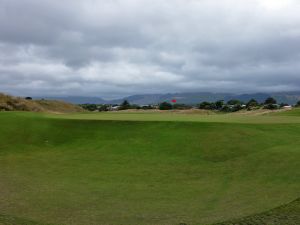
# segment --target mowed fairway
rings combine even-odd
[[[184,223],[191,225],[210,224],[263,212],[290,202],[300,197],[300,117],[285,115],[268,116],[214,115],[205,116],[194,115],[109,113],[57,115],[26,113],[0,112],[0,214],[0,218],[17,218],[15,224],[32,224],[25,221],[38,221],[38,224],[111,225],[174,225]]]

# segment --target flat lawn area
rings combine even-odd
[[[278,116],[293,116],[300,117],[300,108],[295,108],[295,109],[282,112],[278,113],[275,114]]]
[[[58,115],[10,112],[0,114],[0,218],[20,217],[27,221],[38,221],[42,224],[107,225],[171,225],[183,223],[190,225],[210,224],[247,216],[266,211],[297,199],[300,195],[300,118],[288,116],[255,116],[215,115],[206,116],[196,115],[127,113],[105,113]]]
[[[231,123],[248,123],[257,124],[292,123],[300,123],[300,111],[294,110],[290,111],[277,113],[272,113],[264,115],[243,115],[231,113],[225,114],[208,115],[202,114],[184,114],[168,112],[159,113],[159,112],[152,113],[138,112],[113,112],[91,113],[84,113],[62,114],[44,114],[45,117],[52,118],[68,119],[85,120],[108,120],[135,121],[170,121],[193,122],[208,122]],[[292,118],[291,119],[290,115],[299,115]]]

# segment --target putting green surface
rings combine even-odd
[[[222,115],[208,116],[193,115],[112,113],[56,115],[27,113],[0,113],[0,214],[10,216],[0,216],[0,224],[8,224],[9,219],[29,221],[28,224],[38,224],[31,221],[39,221],[39,224],[88,224],[137,225],[210,224],[239,218],[267,211],[296,199],[300,196],[300,125],[298,117],[284,116],[239,116]]]

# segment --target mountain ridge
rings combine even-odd
[[[293,92],[283,92],[267,93],[261,92],[249,94],[241,94],[223,93],[201,92],[187,92],[177,93],[155,94],[144,94],[132,95],[122,98],[110,100],[106,100],[100,97],[69,96],[45,97],[34,97],[37,99],[62,100],[68,102],[76,104],[119,104],[125,100],[127,100],[132,104],[146,105],[149,104],[157,104],[164,101],[171,101],[172,99],[176,99],[178,103],[187,104],[198,104],[204,101],[212,102],[220,100],[229,101],[227,100],[235,99],[246,102],[253,98],[259,102],[263,102],[266,98],[271,97],[275,98],[279,103],[296,104],[300,99],[300,92],[295,91]]]

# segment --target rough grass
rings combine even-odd
[[[261,213],[294,200],[300,196],[300,148],[300,123],[278,123],[279,118],[273,123],[235,123],[205,122],[131,121],[75,119],[51,118],[47,115],[28,113],[0,113],[0,214],[21,218],[28,218],[28,221],[40,221],[40,224],[50,224],[129,225],[167,225],[185,223],[189,225],[208,224],[240,218]]]
[[[10,96],[0,93],[0,111],[21,111],[42,112],[60,112],[67,113],[82,112],[84,111],[81,107],[68,103],[62,101],[48,100],[27,100],[23,98]]]
[[[236,219],[225,222],[214,224],[215,225],[269,225],[296,225],[300,224],[300,197],[292,202],[281,206],[263,213],[261,213],[254,215],[246,217],[240,219]]]

